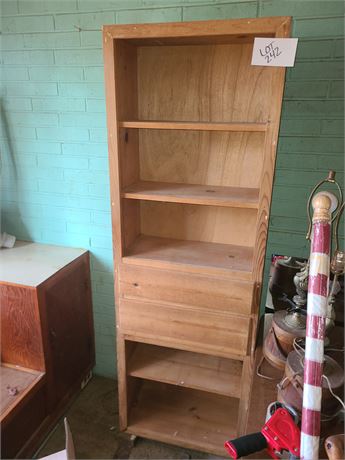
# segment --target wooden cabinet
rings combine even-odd
[[[4,458],[23,457],[31,455],[65,409],[69,400],[80,388],[81,383],[88,375],[94,364],[94,343],[89,262],[88,252],[84,250],[22,242],[17,242],[13,249],[0,249],[1,345],[1,381],[2,385],[1,424],[1,448]]]
[[[121,428],[134,434],[223,455],[223,444],[226,439],[245,432],[253,368],[253,352],[259,305],[285,70],[281,68],[251,66],[251,57],[254,37],[288,37],[290,28],[290,17],[182,23],[105,26],[103,31],[115,270],[118,369]]]

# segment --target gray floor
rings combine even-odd
[[[66,413],[73,437],[77,459],[112,459],[116,458],[131,459],[208,459],[217,457],[198,452],[139,438],[133,444],[130,440],[129,436],[119,433],[117,422],[118,414],[116,387],[113,380],[95,376],[77,398]],[[62,419],[49,436],[35,457],[40,458],[61,450],[65,449],[65,437]]]

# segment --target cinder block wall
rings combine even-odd
[[[89,248],[92,255],[92,273],[97,353],[96,373],[109,376],[115,376],[113,281],[107,153],[101,31],[102,24],[119,23],[178,21],[285,15],[293,15],[293,36],[300,38],[296,66],[287,72],[267,254],[267,259],[272,252],[302,255],[307,255],[305,204],[307,196],[314,183],[325,176],[329,168],[336,168],[341,179],[344,169],[343,146],[343,64],[344,6],[342,1],[281,0],[240,1],[195,0],[2,0],[2,122],[1,144],[2,162],[2,229],[20,238],[40,242]]]

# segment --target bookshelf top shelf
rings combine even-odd
[[[202,185],[194,184],[157,182],[147,181],[140,181],[125,188],[122,193],[123,198],[140,200],[157,201],[177,203],[194,204],[254,209],[258,209],[259,195],[259,189],[251,188]]]
[[[168,130],[185,130],[208,131],[221,131],[244,132],[265,132],[269,126],[269,122],[220,122],[174,121],[168,121],[145,120],[141,121],[119,121],[119,128],[153,129]]]
[[[159,23],[155,24],[131,24],[103,25],[103,32],[105,37],[128,42],[133,45],[142,46],[181,45],[206,44],[239,43],[247,43],[253,41],[254,37],[289,36],[289,28],[291,21],[291,16],[273,16],[275,17],[260,18],[216,20],[184,22]]]

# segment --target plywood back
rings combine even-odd
[[[271,79],[273,72],[271,68],[266,68],[251,66],[252,44],[239,44],[236,45],[154,46],[138,48],[138,111],[139,119],[158,120],[217,121],[246,121],[263,122],[267,121],[271,102],[270,97]]]
[[[116,94],[116,106],[117,114],[119,119],[132,119],[137,117],[138,106],[137,87],[137,47],[132,45],[125,41],[116,41],[114,63],[115,70],[118,80],[116,81],[121,82],[121,90],[119,89]],[[114,130],[115,128],[115,119],[114,121]]]
[[[259,188],[263,160],[265,133],[238,133],[216,132],[154,130],[140,130],[139,136],[140,162],[140,175],[142,180],[198,184],[248,187],[253,188]]]
[[[254,243],[255,237],[254,231],[256,220],[256,211],[254,210],[208,206],[186,205],[171,203],[164,203],[143,201],[141,204],[141,233],[148,235],[161,237],[200,241],[248,246],[252,247]]]

